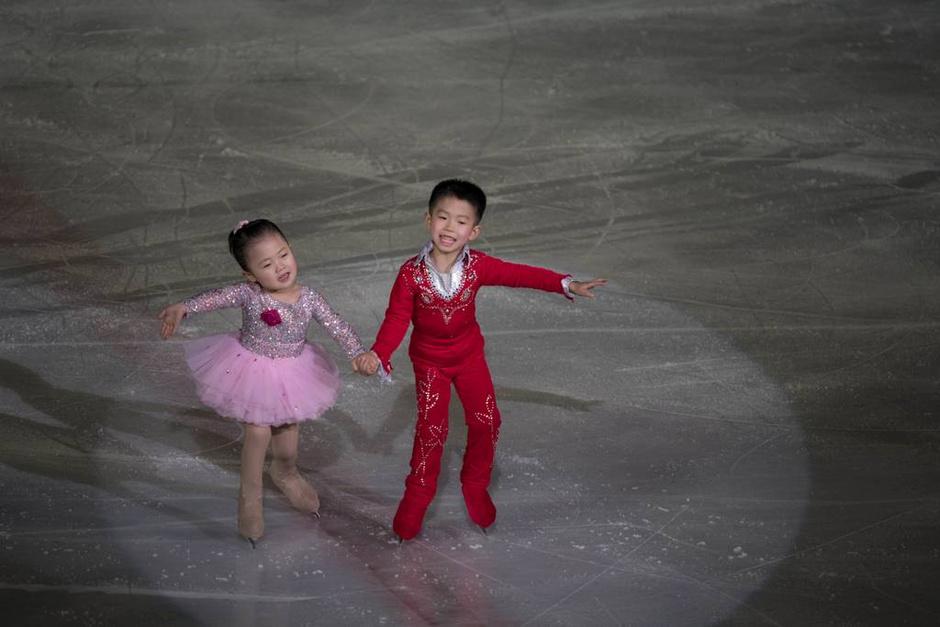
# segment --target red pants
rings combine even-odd
[[[411,463],[411,471],[405,480],[406,490],[395,518],[395,532],[405,540],[415,536],[420,529],[425,510],[435,495],[443,450],[448,432],[448,411],[452,384],[463,406],[467,432],[467,440],[460,477],[466,505],[472,520],[484,528],[490,526],[495,519],[495,509],[487,492],[490,480],[501,421],[495,398],[493,382],[483,353],[457,366],[441,367],[414,362],[417,402],[417,418]]]

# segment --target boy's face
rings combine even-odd
[[[461,251],[467,243],[476,239],[480,232],[480,227],[477,222],[475,209],[469,202],[449,196],[440,199],[427,215],[426,222],[433,246],[438,251],[445,254]]]

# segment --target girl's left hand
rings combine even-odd
[[[353,371],[365,376],[370,376],[376,373],[381,364],[380,361],[374,352],[368,351],[369,352],[364,352],[354,358],[352,361]]]
[[[568,288],[570,292],[579,296],[594,299],[595,297],[591,290],[592,290],[596,287],[600,287],[607,284],[607,280],[602,278],[595,278],[588,281],[577,281],[573,280],[569,283]]]
[[[165,308],[158,314],[158,318],[162,321],[161,336],[164,340],[172,336],[182,319],[186,314],[186,307],[181,303],[176,303]]]

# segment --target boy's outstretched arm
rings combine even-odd
[[[596,298],[592,291],[596,287],[601,287],[607,284],[607,280],[602,278],[595,278],[588,281],[582,281],[572,280],[568,285],[568,291],[582,297],[593,299]]]
[[[592,289],[605,285],[608,281],[602,278],[595,278],[588,281],[578,281],[571,279],[570,275],[565,275],[546,268],[509,262],[497,258],[484,255],[480,255],[477,267],[481,272],[483,284],[536,289],[564,294],[566,298],[573,299],[573,295],[594,299]]]

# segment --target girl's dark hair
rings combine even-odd
[[[459,179],[447,179],[436,184],[430,195],[428,208],[429,214],[441,199],[448,197],[453,197],[468,203],[475,209],[477,225],[482,221],[486,206],[486,195],[480,187],[471,182]]]
[[[251,242],[263,236],[275,234],[281,236],[287,243],[287,239],[277,225],[266,219],[254,219],[236,228],[228,235],[229,248],[230,252],[243,270],[248,271],[246,259],[246,249]]]

